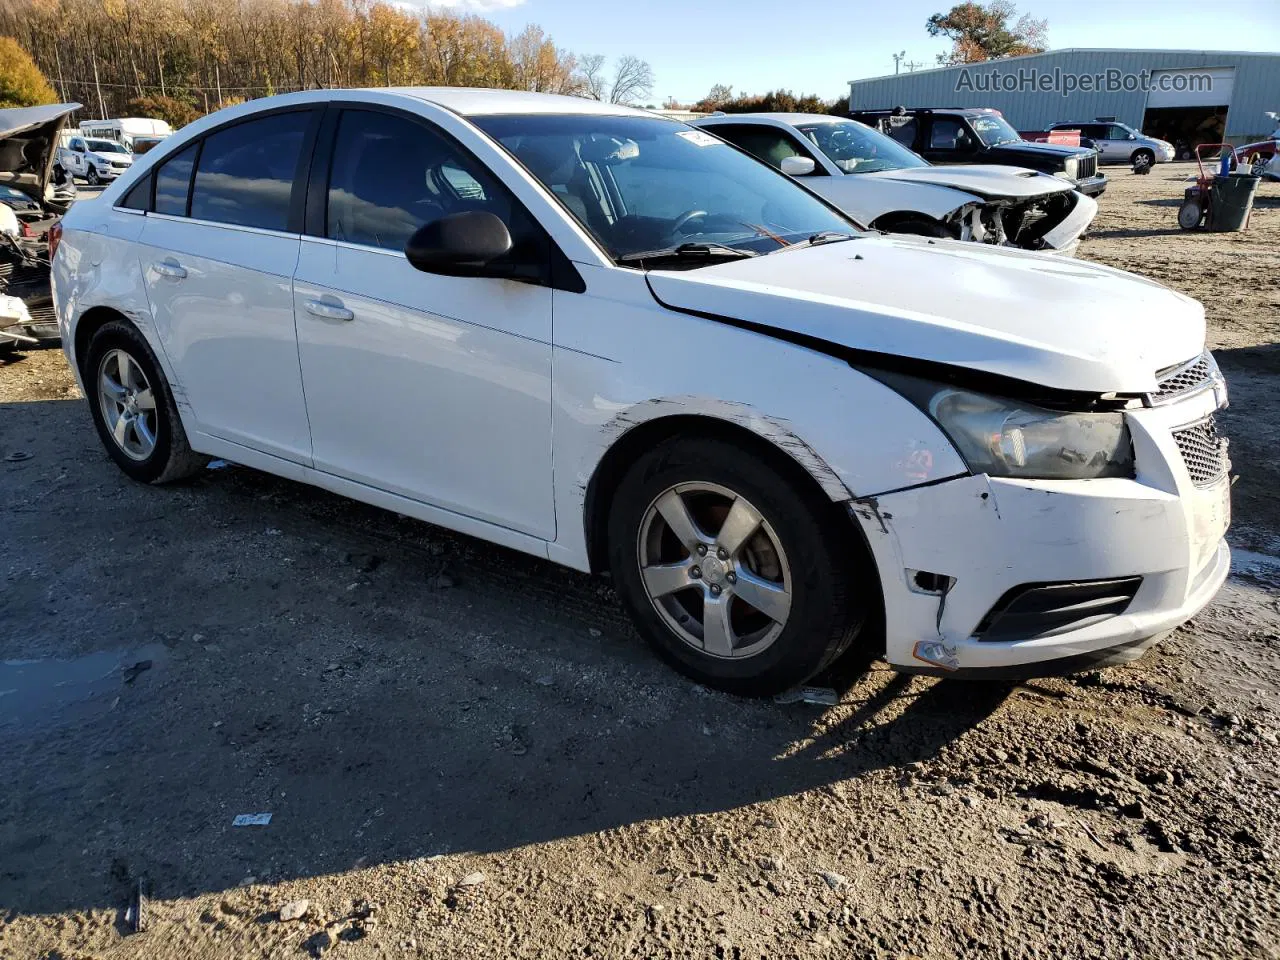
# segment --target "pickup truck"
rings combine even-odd
[[[109,182],[130,168],[134,158],[126,146],[113,141],[72,136],[67,141],[67,146],[58,148],[56,163],[72,176],[83,178],[92,186]]]
[[[898,108],[851,111],[850,117],[880,130],[934,164],[994,164],[1027,168],[1051,174],[1072,183],[1079,192],[1095,198],[1105,192],[1108,181],[1098,170],[1098,155],[1095,149],[1025,141],[998,111],[990,108]]]

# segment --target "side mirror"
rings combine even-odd
[[[492,261],[508,253],[512,247],[512,239],[504,221],[488,211],[465,211],[452,214],[426,224],[417,230],[405,245],[404,252],[410,264],[422,272],[455,276],[481,276],[498,274],[487,269]]]
[[[816,170],[816,164],[813,158],[796,155],[786,157],[782,159],[780,167],[781,172],[792,177],[808,176]]]
[[[1132,141],[1137,139],[1136,135],[1132,133],[1131,133],[1127,135],[1127,139]]]

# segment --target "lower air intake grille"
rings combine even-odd
[[[1047,636],[1083,627],[1122,613],[1133,599],[1142,581],[1140,576],[1105,580],[1031,584],[1023,584],[1008,591],[986,616],[975,632],[978,640],[990,642],[1006,642]]]
[[[1173,432],[1174,439],[1193,483],[1198,486],[1212,486],[1226,476],[1231,465],[1227,455],[1228,441],[1218,433],[1214,417],[1210,416],[1203,420]]]

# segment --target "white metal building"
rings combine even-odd
[[[1071,48],[1013,58],[850,81],[850,109],[872,109],[899,106],[977,106],[998,108],[1018,130],[1040,130],[1057,121],[1084,121],[1106,116],[1177,144],[1181,140],[1205,142],[1222,137],[1237,144],[1265,138],[1277,127],[1267,113],[1280,110],[1280,54],[1247,52]]]

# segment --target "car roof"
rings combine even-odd
[[[390,88],[369,88],[366,92],[390,93],[432,103],[465,116],[504,114],[577,114],[643,116],[665,119],[651,111],[579,97],[522,91],[456,87],[394,87]]]
[[[700,118],[699,121],[726,122],[733,122],[745,120],[770,120],[795,125],[803,123],[826,122],[846,122],[848,118],[834,115],[824,114],[769,112],[752,113],[718,114]]]

